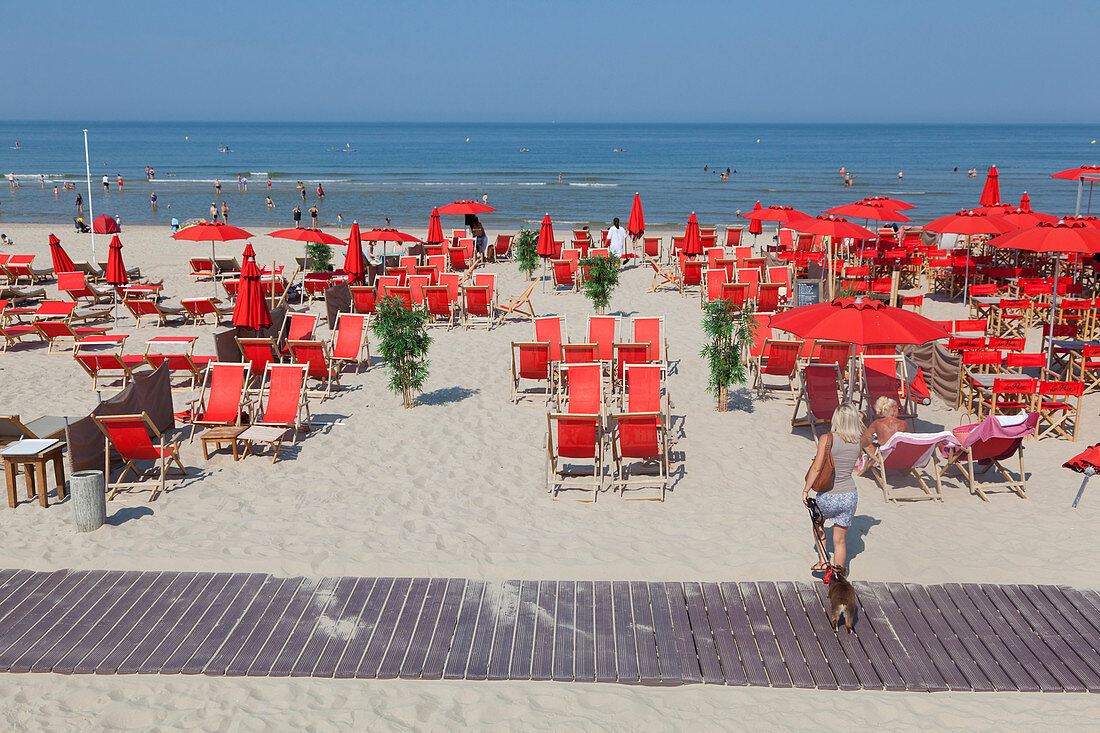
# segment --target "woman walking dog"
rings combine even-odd
[[[819,437],[815,459],[806,475],[802,501],[814,516],[814,533],[820,561],[810,569],[814,572],[824,572],[830,567],[825,549],[825,520],[833,520],[834,565],[846,572],[846,534],[853,521],[857,505],[857,491],[852,475],[861,452],[860,441],[864,428],[860,414],[853,403],[845,403],[836,408],[831,419],[831,432]],[[811,491],[816,491],[816,497],[811,497]],[[815,505],[819,513],[812,512]]]

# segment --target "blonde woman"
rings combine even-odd
[[[836,408],[831,418],[831,432],[819,438],[815,458],[807,475],[802,496],[803,504],[807,506],[813,484],[823,467],[826,451],[830,451],[834,470],[833,484],[831,488],[817,493],[815,500],[822,516],[819,524],[814,525],[815,541],[818,548],[819,562],[810,569],[815,572],[824,572],[828,567],[828,561],[824,553],[825,541],[824,519],[833,519],[834,565],[847,571],[846,533],[853,520],[857,506],[857,491],[852,475],[861,452],[860,440],[864,427],[859,411],[853,403],[845,403]]]

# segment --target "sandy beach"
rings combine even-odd
[[[255,457],[236,463],[224,452],[204,462],[199,442],[182,446],[189,477],[169,481],[168,490],[151,504],[145,492],[123,493],[108,505],[109,525],[91,534],[73,534],[69,507],[21,504],[0,523],[1,567],[251,571],[291,575],[447,576],[491,579],[806,580],[815,555],[799,492],[813,450],[809,429],[790,429],[793,399],[736,391],[730,412],[718,413],[707,391],[698,295],[644,292],[652,278],[648,268],[627,268],[608,311],[616,315],[663,315],[673,365],[668,384],[675,406],[673,484],[665,502],[629,502],[607,492],[594,504],[551,500],[544,488],[545,407],[538,399],[510,403],[509,343],[533,337],[531,323],[513,319],[494,329],[432,329],[431,377],[410,411],[386,387],[385,370],[376,358],[370,371],[342,376],[344,388],[327,401],[310,403],[317,429],[284,451],[276,465]],[[814,721],[829,725],[972,730],[1088,726],[1100,716],[1100,702],[1090,695],[843,693],[697,686],[669,689],[588,684],[34,676],[10,675],[0,693],[0,727],[253,730],[271,728],[403,730],[472,728],[563,730],[791,729]],[[857,477],[859,509],[849,540],[852,577],[868,581],[1034,583],[1100,588],[1092,558],[1099,552],[1100,487],[1090,488],[1076,510],[1069,508],[1081,478],[1060,466],[1100,435],[1095,395],[1085,397],[1078,443],[1051,438],[1027,441],[1028,500],[1000,493],[988,504],[969,494],[956,473],[945,479],[944,501],[887,505],[871,477]],[[5,414],[84,416],[97,404],[90,379],[71,358],[36,346],[19,346],[0,356]],[[163,283],[168,302],[211,294],[212,285],[188,277],[187,258],[208,255],[210,245],[175,242],[166,227],[126,226],[121,234],[126,264]],[[566,315],[570,339],[581,339],[592,305],[579,293],[554,295],[548,282],[532,296],[536,313]],[[16,244],[3,252],[37,254],[36,265],[49,264],[48,225],[4,224]],[[292,267],[303,246],[253,231],[258,261]],[[964,416],[936,401],[919,410],[918,431],[955,427]],[[521,292],[523,277],[511,262],[491,265],[501,297]],[[129,353],[163,330],[147,324],[138,329],[128,314],[119,317],[118,330],[130,334]],[[53,227],[74,261],[88,259],[90,237]],[[963,319],[963,306],[925,298],[924,316]],[[169,332],[199,335],[195,353],[213,354],[212,327],[182,326]],[[239,257],[243,244],[218,245],[218,255]],[[106,259],[108,237],[96,236],[98,259]],[[176,392],[177,412],[197,393]],[[1031,330],[1028,351],[1038,350],[1038,331]]]

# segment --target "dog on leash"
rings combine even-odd
[[[830,617],[833,630],[838,632],[839,626],[839,621],[842,615],[848,633],[852,633],[854,617],[857,604],[856,594],[853,585],[846,579],[846,570],[830,564],[831,574],[829,585]]]

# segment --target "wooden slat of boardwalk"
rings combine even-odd
[[[860,605],[853,635],[829,628],[827,589],[819,583],[703,583],[515,580],[491,582],[436,578],[284,578],[258,574],[0,570],[0,671],[118,674],[123,673],[455,679],[594,681],[652,684],[706,683],[826,689],[1080,691],[1100,692],[1100,597],[1093,591],[1051,586],[856,584]]]

